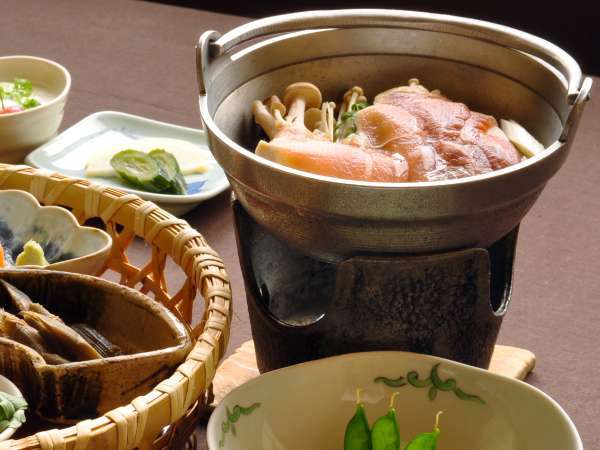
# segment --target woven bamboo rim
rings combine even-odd
[[[191,330],[196,342],[192,351],[171,377],[161,382],[150,392],[133,400],[130,404],[117,408],[98,418],[83,421],[71,427],[46,431],[21,439],[0,443],[0,449],[82,450],[87,449],[150,449],[163,428],[185,417],[189,410],[205,395],[228,343],[232,312],[230,283],[221,258],[207,243],[202,236],[185,222],[134,195],[83,180],[22,166],[0,165],[0,189],[18,189],[30,192],[43,204],[64,206],[71,210],[81,224],[91,218],[101,218],[113,240],[113,248],[104,268],[97,275],[111,269],[120,275],[120,283],[150,294],[191,326],[193,304],[198,292],[203,296],[205,309],[201,322]],[[144,267],[136,267],[127,257],[126,251],[136,235],[152,246],[151,259]],[[185,282],[173,295],[169,294],[164,272],[168,256],[185,272]]]

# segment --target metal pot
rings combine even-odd
[[[407,11],[362,9],[295,13],[262,19],[243,25],[221,36],[212,30],[203,34],[197,46],[200,112],[213,154],[225,170],[239,201],[256,221],[303,252],[333,262],[361,253],[411,253],[436,252],[468,247],[487,247],[515,228],[533,204],[547,182],[565,161],[593,81],[582,76],[579,66],[570,55],[549,42],[516,29],[467,18]],[[325,98],[339,98],[349,86],[362,85],[369,96],[404,83],[415,76],[427,87],[440,90],[450,98],[465,103],[473,110],[519,121],[548,147],[544,152],[515,166],[479,176],[441,182],[381,183],[342,180],[298,171],[254,155],[255,131],[251,108],[252,101],[280,92],[292,81],[311,81],[321,88]],[[250,41],[265,36],[269,38],[243,46]]]

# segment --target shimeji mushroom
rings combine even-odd
[[[320,107],[322,102],[322,96],[320,91],[314,84],[306,82],[298,82],[289,85],[284,92],[283,100],[288,112],[286,119],[291,125],[298,127],[304,127],[304,114],[307,109]]]
[[[273,116],[278,120],[282,120],[286,113],[286,108],[277,95],[272,95],[267,99],[263,101],[263,102]]]
[[[256,123],[261,126],[270,139],[273,139],[278,132],[286,123],[283,117],[286,112],[286,107],[276,95],[273,95],[261,102],[257,100],[253,102],[253,111]]]
[[[287,131],[294,133],[299,131],[308,133],[320,127],[322,134],[328,134],[327,123],[321,125],[322,111],[318,108],[321,104],[321,94],[318,88],[310,83],[300,82],[289,85],[285,90],[283,103],[277,96],[273,95],[262,101],[253,101],[253,111],[256,123],[262,127],[271,140]]]
[[[419,79],[415,78],[412,78],[408,80],[408,90],[412,92],[426,94],[441,95],[440,91],[436,89],[437,90],[430,91],[422,85],[420,83]]]
[[[309,108],[304,114],[304,124],[309,131],[321,130],[322,122],[322,110],[319,108]]]
[[[379,100],[388,96],[392,93],[397,92],[402,92],[420,94],[431,96],[443,97],[439,89],[434,90],[430,91],[422,85],[420,83],[419,79],[415,78],[408,79],[408,85],[396,87],[383,92],[375,96],[374,103],[379,103]]]
[[[336,106],[334,102],[324,102],[321,107],[321,109],[315,108],[311,108],[306,111],[304,115],[304,123],[307,128],[316,135],[325,136],[328,140],[333,141],[334,127],[334,113]]]
[[[339,111],[335,128],[335,132],[332,136],[333,140],[338,142],[343,139],[356,132],[356,129],[354,119],[356,112],[364,107],[367,101],[362,88],[358,86],[354,86],[345,93],[343,99],[343,103]],[[354,106],[361,103],[362,103],[361,107],[355,109]]]
[[[322,122],[324,125],[324,132],[328,135],[329,140],[333,141],[334,137],[334,128],[335,130],[334,115],[336,104],[333,102],[324,102],[322,106],[321,112]]]
[[[427,94],[429,94],[437,96],[442,96],[441,92],[439,89],[435,89],[430,91],[422,85],[420,83],[419,79],[415,78],[412,78],[408,80],[408,85],[409,89],[413,92]]]
[[[342,122],[342,115],[346,112],[351,111],[353,105],[357,103],[363,103],[367,101],[366,97],[364,96],[364,92],[362,88],[358,86],[354,86],[345,93],[343,98],[343,102],[338,114],[338,123]]]
[[[269,110],[262,101],[256,99],[253,103],[253,112],[256,123],[261,126],[270,139],[274,138],[280,128],[278,125],[280,125],[279,121],[273,116]],[[281,119],[282,124],[286,123]]]

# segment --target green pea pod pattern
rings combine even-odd
[[[438,363],[431,368],[430,375],[426,378],[420,378],[418,372],[414,371],[407,372],[406,377],[401,376],[395,379],[379,376],[374,379],[374,382],[384,384],[390,387],[398,388],[407,385],[417,388],[428,388],[428,398],[432,401],[437,398],[438,391],[447,392],[452,392],[458,398],[462,400],[474,402],[485,405],[486,401],[477,395],[467,393],[458,387],[457,381],[453,378],[449,378],[445,380],[441,378],[438,372],[440,364]]]
[[[231,411],[227,405],[226,410],[226,418],[221,424],[221,435],[218,444],[220,449],[224,447],[227,434],[231,432],[232,436],[236,437],[237,433],[235,423],[244,415],[250,415],[255,410],[261,406],[261,403],[255,403],[247,407],[243,407],[239,405],[235,405]]]
[[[432,432],[423,433],[416,436],[407,446],[404,450],[435,450],[437,447],[438,438],[440,433],[439,430],[436,430]]]
[[[436,450],[439,436],[440,432],[439,421],[443,411],[439,411],[436,415],[434,430],[431,432],[422,433],[418,435],[408,444],[404,450]]]
[[[399,450],[401,442],[399,429],[398,428],[395,409],[391,408],[386,415],[381,417],[374,423],[371,434],[372,450]]]
[[[372,450],[371,443],[371,439],[369,425],[366,416],[364,406],[361,402],[357,406],[355,414],[350,420],[347,425],[344,440],[344,450]]]

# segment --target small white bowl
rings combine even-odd
[[[27,192],[16,190],[5,190],[0,192],[0,243],[15,261],[16,253],[28,240],[32,239],[39,243],[45,251],[46,258],[50,264],[43,269],[54,270],[83,274],[96,275],[103,266],[109,255],[112,245],[112,238],[105,232],[96,228],[80,226],[74,216],[64,208],[56,206],[41,206],[35,197]],[[37,266],[21,266],[15,268],[42,268]]]
[[[64,110],[71,84],[71,75],[62,65],[46,59],[29,56],[6,56],[0,58],[0,82],[11,82],[15,78],[25,78],[30,80],[33,85],[34,97],[40,100],[41,105],[24,111],[6,114],[0,114],[0,162],[7,163],[21,163],[28,152],[44,143],[56,135],[63,117]]]
[[[24,397],[17,387],[17,386],[4,376],[0,375],[0,391],[1,391],[16,397]],[[18,427],[16,428],[9,427],[0,433],[0,442],[10,439],[15,432]]]
[[[394,392],[398,392],[395,402],[403,445],[420,433],[432,431],[437,411],[443,410],[440,420],[441,433],[437,449],[516,450],[583,450],[582,442],[571,420],[556,402],[539,390],[525,383],[441,358],[404,352],[368,352],[333,357],[297,365],[264,374],[234,390],[216,408],[209,421],[207,432],[208,448],[212,450],[322,450],[343,448],[345,428],[356,409],[355,394],[357,388],[364,389],[361,395],[370,427],[378,417],[387,412],[390,396]],[[417,388],[416,375],[420,381],[431,379],[441,388],[432,389],[432,383]],[[434,368],[445,385],[432,375]],[[386,377],[387,384],[379,377]]]

